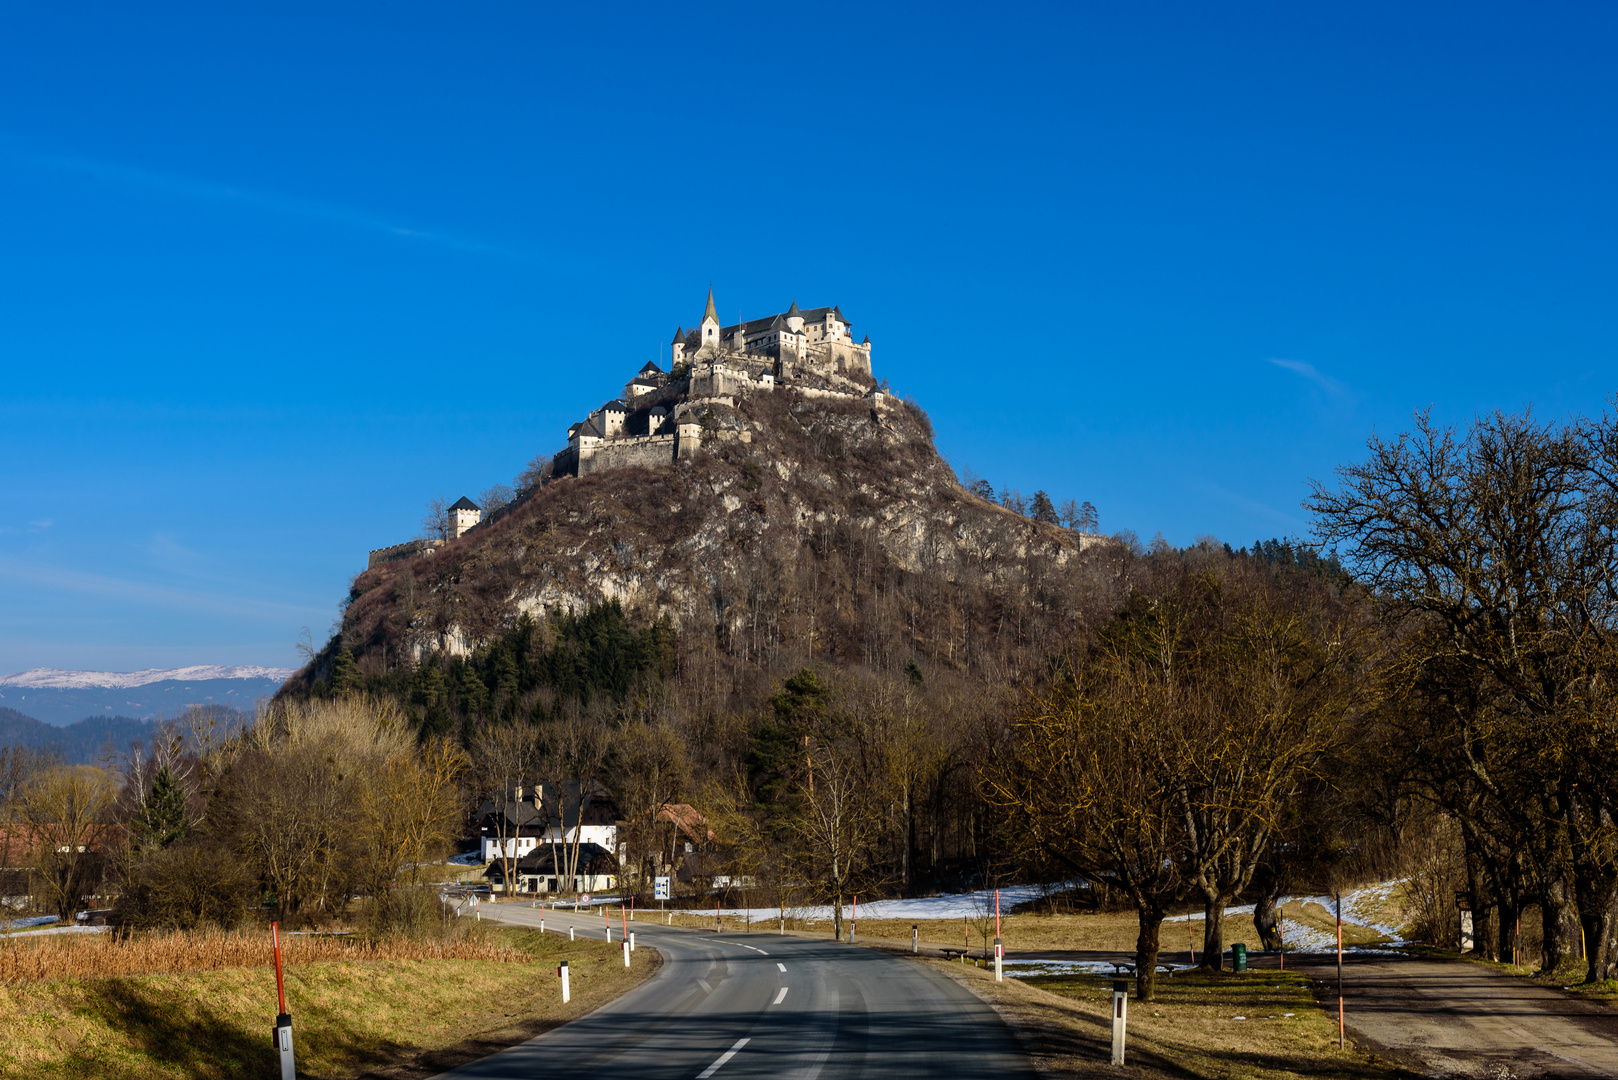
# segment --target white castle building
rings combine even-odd
[[[854,343],[848,318],[835,306],[801,310],[794,301],[786,311],[726,327],[720,324],[711,287],[703,316],[695,330],[677,329],[670,347],[668,372],[649,362],[625,386],[623,396],[607,402],[567,429],[568,445],[554,456],[556,475],[579,475],[632,464],[654,466],[694,455],[701,447],[703,429],[694,410],[709,402],[733,402],[736,396],[781,387],[807,393],[882,398],[872,387],[870,338]]]

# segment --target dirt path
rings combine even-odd
[[[1428,1075],[1441,1077],[1540,1078],[1618,1077],[1618,1012],[1467,962],[1349,954],[1344,963],[1344,995],[1349,1033],[1363,1046],[1403,1060]],[[1295,954],[1286,963],[1320,980],[1320,1001],[1332,1011],[1336,1006],[1334,958],[1324,954]],[[1264,967],[1274,966],[1273,957],[1255,958]]]

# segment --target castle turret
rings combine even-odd
[[[786,314],[786,322],[789,329],[795,333],[803,333],[804,319],[794,299]]]
[[[720,324],[715,305],[712,288],[710,285],[705,313],[700,324],[700,342],[702,348],[717,350],[720,344]]]
[[[684,360],[685,340],[685,333],[682,327],[678,327],[671,344],[671,369]]]
[[[446,529],[450,539],[458,538],[481,521],[482,513],[481,508],[464,496],[446,509]]]

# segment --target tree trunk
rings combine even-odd
[[[1279,881],[1274,881],[1256,899],[1254,913],[1254,925],[1264,949],[1268,951],[1278,951],[1282,949],[1282,935],[1279,928],[1279,914],[1276,902],[1279,898]]]
[[[1593,917],[1581,911],[1587,957],[1586,983],[1595,984],[1618,978],[1618,887],[1609,892],[1605,906],[1599,907]]]
[[[1541,899],[1542,909],[1543,947],[1542,970],[1552,973],[1577,958],[1577,947],[1580,925],[1574,890],[1567,874],[1559,869],[1545,881]]]
[[[835,893],[833,909],[834,941],[841,941],[841,932],[843,925],[842,900],[842,893],[840,890]]]
[[[1223,970],[1223,953],[1224,949],[1223,928],[1224,911],[1228,901],[1222,897],[1213,897],[1205,900],[1205,929],[1201,967],[1208,970],[1218,971]]]
[[[1137,980],[1137,1001],[1150,1001],[1155,1000],[1156,970],[1160,948],[1160,932],[1165,913],[1161,908],[1143,904],[1138,907],[1139,926],[1135,956]]]

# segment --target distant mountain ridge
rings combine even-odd
[[[75,764],[94,763],[102,759],[107,751],[125,752],[134,741],[147,739],[155,722],[123,716],[91,716],[64,726],[49,724],[9,708],[0,707],[0,746],[22,746],[57,750],[67,762]],[[244,714],[232,710],[219,712],[217,720],[232,730],[248,719]]]
[[[295,670],[255,666],[198,665],[171,669],[148,669],[132,672],[102,672],[36,668],[0,678],[0,687],[12,686],[38,689],[133,688],[165,681],[196,682],[226,679],[272,679],[283,683]]]
[[[200,665],[173,669],[151,669],[134,672],[82,672],[39,668],[0,678],[0,706],[61,728],[89,717],[105,720],[118,716],[140,721],[175,716],[190,706],[224,706],[250,715],[260,701],[271,697],[293,672],[286,669],[251,666]]]

